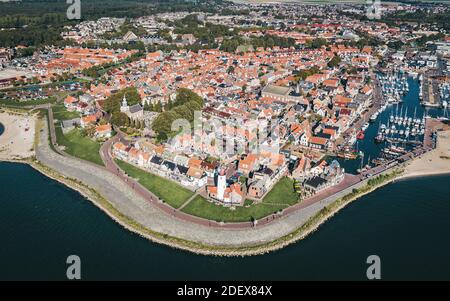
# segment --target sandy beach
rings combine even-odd
[[[0,123],[2,123],[4,127],[4,133],[0,137],[0,160],[17,160],[30,157],[34,155],[34,149],[35,126],[36,120],[34,116],[30,116],[24,113],[12,112],[0,112]]]
[[[402,178],[421,176],[443,174],[450,173],[450,130],[438,132],[437,141],[437,148],[415,159],[406,167],[404,175]]]

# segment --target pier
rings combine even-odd
[[[423,141],[417,140],[409,140],[398,138],[385,138],[387,142],[392,143],[401,143],[409,145],[422,145]]]

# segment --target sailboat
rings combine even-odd
[[[408,140],[409,134],[410,136],[410,132],[409,128],[406,128],[405,132],[405,136]]]
[[[407,116],[407,109],[406,107],[405,114],[403,121],[403,126],[406,126],[407,120],[408,119]]]

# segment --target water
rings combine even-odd
[[[1,122],[0,124],[0,135],[2,135],[4,131],[4,126]]]
[[[0,251],[0,279],[65,279],[66,257],[74,253],[82,258],[82,279],[121,280],[305,280],[342,279],[365,279],[367,255],[375,254],[381,257],[383,279],[450,279],[450,241],[447,236],[450,229],[450,198],[449,175],[401,181],[384,187],[348,206],[306,239],[274,253],[246,258],[221,258],[201,256],[155,244],[125,230],[79,194],[52,180],[45,177],[28,166],[10,163],[0,163],[0,236],[2,241]]]
[[[425,115],[429,115],[432,117],[438,117],[443,116],[444,112],[441,108],[432,108],[421,106],[419,98],[419,82],[417,78],[408,77],[409,91],[403,98],[403,102],[396,105],[390,104],[383,112],[379,114],[375,122],[371,123],[365,132],[364,140],[357,140],[357,148],[364,153],[364,161],[363,166],[367,164],[370,156],[371,160],[378,157],[385,146],[386,143],[376,144],[374,139],[377,135],[380,123],[387,125],[391,113],[395,114],[397,110],[399,114],[402,108],[403,114],[407,109],[408,117],[413,117],[416,109],[416,117],[421,118]],[[337,159],[341,166],[345,168],[346,172],[356,174],[358,169],[361,167],[361,159],[351,160],[346,160],[342,158],[331,158],[333,159]]]

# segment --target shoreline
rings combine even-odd
[[[450,170],[446,171],[435,171],[419,172],[411,173],[413,172],[407,173],[406,173],[398,178],[398,180],[399,180],[424,177],[430,177],[435,176],[446,175],[450,174]]]
[[[450,129],[437,132],[436,148],[412,160],[405,169],[405,174],[401,177],[405,179],[408,178],[430,176],[450,173]]]
[[[27,164],[45,176],[56,181],[77,192],[92,203],[125,229],[153,242],[202,255],[233,257],[259,255],[278,250],[305,238],[316,231],[319,227],[349,204],[373,191],[397,180],[414,176],[427,176],[424,172],[418,173],[406,172],[411,163],[388,170],[372,179],[376,180],[363,182],[345,194],[337,195],[323,200],[324,205],[320,207],[303,208],[304,219],[294,225],[289,229],[285,229],[270,237],[249,240],[241,239],[239,243],[224,239],[213,241],[200,237],[191,236],[186,237],[175,231],[153,230],[154,226],[147,224],[141,219],[128,216],[117,207],[118,204],[108,198],[85,182],[76,177],[72,178],[46,164],[36,157],[36,153],[50,147],[46,124],[42,118],[37,118],[35,122],[35,155],[27,158],[0,158],[0,161],[4,161]],[[236,233],[244,238],[249,234],[253,236],[260,231],[271,231],[267,225],[263,225],[254,229],[248,229],[247,233]],[[282,226],[296,216],[285,215],[274,227]],[[209,234],[216,232],[216,236],[222,229],[202,229]],[[422,163],[426,161],[425,155],[415,159]],[[438,170],[433,169],[433,174],[442,173],[442,169]],[[53,161],[57,158],[52,155]]]
[[[5,109],[0,110],[0,122],[3,127],[3,132],[0,136],[0,159],[25,159],[34,155],[35,147],[34,143],[35,139],[35,132],[37,120],[35,115],[25,112],[11,110]]]
[[[320,226],[326,222],[341,210],[351,203],[372,192],[401,178],[397,175],[379,184],[372,186],[367,184],[358,190],[363,190],[348,198],[352,193],[348,194],[343,197],[338,198],[311,217],[307,221],[294,231],[273,241],[267,242],[259,245],[237,246],[227,246],[205,245],[200,243],[166,235],[147,228],[131,219],[119,211],[105,198],[93,189],[83,183],[79,183],[78,181],[59,174],[33,158],[25,160],[1,160],[6,162],[26,164],[45,176],[75,191],[88,200],[114,221],[129,231],[153,242],[177,249],[191,252],[198,255],[213,256],[236,257],[252,256],[261,255],[279,250],[289,245],[304,239],[315,232]]]

